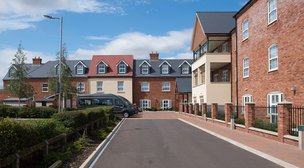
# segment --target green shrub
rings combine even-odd
[[[240,119],[235,119],[235,123],[238,124],[245,125],[245,119],[243,118],[238,118]]]
[[[24,107],[19,107],[4,105],[0,105],[0,117],[4,117],[17,118],[15,117],[22,118],[51,118],[52,115],[57,112],[56,109],[48,107],[30,107],[32,108]]]
[[[278,127],[277,123],[271,123],[264,121],[260,119],[256,119],[254,125],[254,127],[266,130],[277,132],[278,128]]]
[[[87,138],[83,137],[80,138],[76,141],[73,143],[72,147],[72,151],[75,152],[79,152],[83,149],[88,145],[88,141]]]
[[[32,120],[22,121],[17,121],[10,119],[6,118],[1,120],[0,123],[0,157],[7,156],[5,155],[11,154],[23,149],[37,144],[68,130],[62,126],[63,125],[51,119]]]
[[[106,130],[104,129],[100,129],[98,132],[98,137],[100,140],[104,140],[107,136],[108,134]]]
[[[84,112],[78,111],[72,111],[70,112],[62,112],[54,114],[53,117],[56,120],[62,123],[63,123],[63,125],[69,128],[76,128],[88,123],[88,119],[86,114]]]

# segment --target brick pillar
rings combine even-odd
[[[187,113],[188,113],[188,104],[184,104],[184,112]]]
[[[292,103],[288,102],[283,102],[278,104],[278,140],[282,142],[283,142],[284,138],[284,135],[288,135],[289,121],[290,116],[289,116],[291,112]]]
[[[225,122],[228,127],[228,123],[230,122],[231,111],[232,103],[225,103]]]
[[[202,116],[205,121],[206,119],[207,105],[206,103],[202,103],[201,105],[202,107]]]
[[[179,113],[182,113],[184,109],[183,108],[183,104],[181,102],[179,105]]]
[[[251,127],[252,127],[255,122],[255,103],[246,103],[245,108],[245,127],[247,130]]]
[[[211,116],[212,120],[216,119],[217,115],[217,109],[218,111],[217,107],[218,109],[218,104],[216,103],[212,103],[211,110]]]
[[[197,116],[198,114],[199,108],[199,104],[197,103],[195,104],[194,105],[194,115]]]
[[[189,105],[189,114],[192,114],[193,112],[193,104],[191,102]]]

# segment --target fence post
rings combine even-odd
[[[225,122],[227,127],[228,125],[228,124],[230,120],[231,113],[232,103],[225,103]]]
[[[299,144],[299,149],[303,151],[304,151],[304,125],[300,125],[298,129],[299,132],[298,133],[299,138],[298,136],[299,140],[298,142]]]
[[[193,104],[191,102],[189,105],[189,114],[192,114],[193,112]]]
[[[49,144],[47,140],[44,141],[45,145],[44,152],[45,156],[47,156],[49,152]]]
[[[66,146],[67,142],[67,134],[65,133],[63,133],[64,137],[64,143]]]
[[[186,102],[184,105],[184,112],[187,113],[188,113],[188,104]]]
[[[255,103],[246,103],[245,108],[245,127],[248,132],[248,129],[254,125],[255,121]]]
[[[277,108],[278,112],[278,140],[282,142],[284,141],[284,135],[288,135],[290,133],[288,133],[290,118],[292,103],[288,102],[281,102],[283,103],[279,103]]]
[[[217,115],[218,107],[217,109],[218,105],[217,103],[212,103],[211,112],[211,117],[213,122],[215,118],[216,120]]]
[[[196,103],[194,105],[194,115],[197,116],[198,114],[199,109],[199,105],[200,104]]]
[[[206,113],[207,111],[207,103],[202,103],[201,107],[202,105],[202,116],[205,121],[207,121]]]
[[[183,104],[181,102],[179,105],[179,113],[182,113],[183,111]]]
[[[15,165],[16,163],[15,168],[19,168],[20,164],[19,166],[20,162],[20,156],[17,152],[15,155],[16,156],[16,160]]]

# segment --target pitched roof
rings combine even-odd
[[[167,62],[171,65],[169,74],[161,74],[161,70],[159,66],[160,65],[165,61],[165,59],[153,60],[147,60],[137,59],[139,60],[134,60],[134,68],[135,68],[134,72],[134,76],[137,77],[174,77],[187,76],[191,76],[191,73],[186,75],[182,74],[184,75],[181,74],[181,69],[179,66],[180,64],[186,60],[191,64],[192,64],[193,60],[191,59],[166,59]],[[149,74],[141,74],[140,69],[141,71],[140,65],[145,61],[151,65]]]
[[[27,64],[28,68],[29,66],[28,77],[31,78],[49,78],[50,76],[54,76],[55,68],[58,63],[58,61],[49,61],[44,64],[38,65],[31,64]],[[83,77],[87,76],[87,74],[81,75],[76,75],[74,66],[80,61],[88,67],[90,66],[91,62],[90,60],[66,60],[66,64],[68,65],[72,72],[72,76],[74,77],[83,76]],[[8,72],[3,79],[4,80],[9,80],[10,78],[8,74]]]
[[[92,59],[92,61],[89,72],[88,76],[91,77],[98,77],[109,76],[113,77],[124,76],[128,76],[132,77],[133,75],[133,55],[94,55]],[[129,65],[128,68],[128,70],[126,74],[118,74],[116,65],[121,62],[122,61],[123,61]],[[108,73],[102,74],[97,74],[97,70],[96,66],[102,61],[108,65],[107,72]]]
[[[192,92],[192,82],[191,77],[187,77],[189,78],[176,78],[177,89],[178,93],[188,93]]]
[[[197,12],[196,14],[203,29],[206,34],[228,34],[234,27],[235,29],[235,22],[234,18],[233,18],[236,13],[237,12]]]

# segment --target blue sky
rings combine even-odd
[[[44,14],[56,16],[63,16],[64,20],[63,27],[63,40],[67,46],[69,54],[69,59],[90,59],[93,54],[132,54],[137,58],[147,58],[151,51],[158,51],[161,58],[180,58],[191,57],[190,46],[192,35],[192,30],[196,11],[237,11],[244,5],[247,0],[51,0],[0,0],[0,77],[2,79],[10,64],[20,40],[27,54],[28,62],[35,56],[40,56],[45,61],[55,59],[55,54],[59,49],[59,20],[51,20],[43,18]]]

